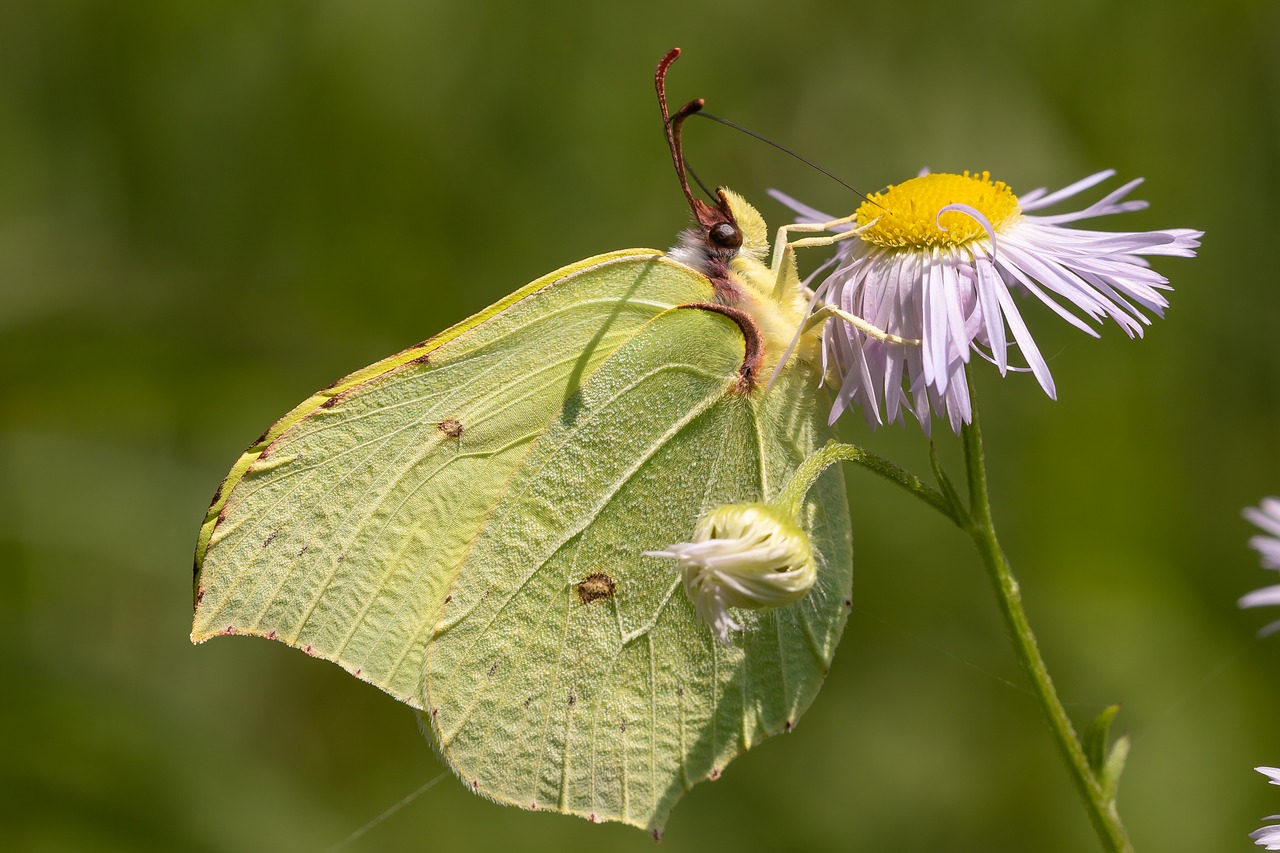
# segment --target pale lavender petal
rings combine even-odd
[[[956,203],[945,205],[939,209],[935,217],[935,221],[942,230],[947,230],[942,228],[940,220],[943,213],[950,212],[960,212],[974,219],[985,231],[990,242],[992,254],[997,252],[996,234],[990,221],[978,210],[969,204]]]
[[[1125,196],[1142,183],[1143,179],[1139,178],[1131,181],[1081,211],[1037,218],[1042,222],[1052,224],[1075,221],[1106,215],[1143,210],[1150,205],[1144,200],[1119,201]]]
[[[771,188],[766,190],[768,195],[794,211],[798,214],[797,223],[822,223],[831,221],[835,218],[827,215],[811,207],[776,189]]]
[[[1238,605],[1242,608],[1273,605],[1280,605],[1280,585],[1275,585],[1251,592],[1240,598]]]
[[[1280,569],[1280,541],[1270,537],[1256,536],[1249,540],[1249,545],[1259,552],[1263,567],[1270,569]]]
[[[1267,534],[1252,537],[1248,543],[1259,553],[1264,569],[1280,570],[1280,508],[1280,499],[1269,497],[1262,500],[1258,507],[1250,507],[1243,510],[1244,517]],[[1280,584],[1256,590],[1238,599],[1238,606],[1244,608],[1262,606],[1280,605]],[[1273,622],[1262,629],[1259,633],[1264,636],[1280,630],[1280,622]],[[1264,768],[1258,768],[1262,773]]]
[[[1265,826],[1249,834],[1249,837],[1254,839],[1255,844],[1265,850],[1272,851],[1280,851],[1280,825],[1273,825],[1269,826]],[[1266,820],[1271,820],[1280,819],[1280,816],[1271,816]]]
[[[940,393],[945,393],[949,374],[946,369],[947,337],[946,301],[945,285],[940,267],[935,258],[931,258],[923,277],[923,297],[926,308],[922,332],[924,353],[924,368],[926,382],[938,388]]]
[[[999,272],[1012,279],[1069,323],[1092,337],[1100,337],[1099,333],[1053,300],[1023,271],[1023,267],[1033,267],[1037,269],[1039,279],[1057,294],[1064,297],[1096,319],[1100,319],[1106,311],[1105,306],[1101,305],[1095,296],[1076,284],[1075,280],[1039,263],[1035,256],[1024,253],[1020,246],[1006,246],[1007,264],[1003,259],[996,261]]]
[[[1200,240],[1204,232],[1192,229],[1168,229],[1165,233],[1170,235],[1174,238],[1171,242],[1146,250],[1145,254],[1151,254],[1184,257],[1193,257],[1196,250],[1201,245]]]
[[[1018,344],[1033,374],[1047,395],[1052,399],[1056,399],[1056,389],[1046,361],[1041,354],[1010,295],[1007,290],[1002,288],[997,290],[997,295],[1014,339]]]
[[[1116,173],[1113,168],[1096,173],[1053,193],[1035,200],[1034,207],[1029,207],[1025,200],[1021,200],[1021,206],[1023,210],[1036,209],[1049,206],[1059,201],[1077,194],[1111,177]]]
[[[966,362],[972,338],[967,333],[967,326],[961,304],[961,284],[955,267],[948,263],[940,264],[943,290],[945,296],[947,329],[946,336],[946,357],[949,364],[957,357]]]
[[[1270,535],[1280,538],[1280,499],[1269,497],[1262,500],[1258,508],[1250,507],[1243,510],[1243,514],[1246,519]]]
[[[1019,194],[1018,198],[1020,207],[1023,211],[1042,206],[1034,204],[1039,200],[1047,193],[1047,188],[1043,187],[1039,187],[1027,192]]]
[[[996,291],[1005,287],[991,261],[985,257],[974,259],[978,275],[979,310],[983,317],[986,336],[986,343],[1002,376],[1008,372],[1008,347],[1005,335],[1005,325],[1003,316],[999,308],[999,299]]]

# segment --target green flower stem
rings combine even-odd
[[[982,443],[976,407],[972,424],[963,427],[962,434],[964,444],[970,503],[968,523],[962,525],[971,536],[986,566],[1019,660],[1030,679],[1039,704],[1104,848],[1111,853],[1131,853],[1133,849],[1119,816],[1113,799],[1104,792],[1102,784],[1090,767],[1080,740],[1057,695],[1023,608],[1018,584],[998,543],[991,516]]]
[[[829,441],[825,446],[805,459],[772,503],[793,516],[797,515],[803,498],[820,473],[832,464],[841,461],[854,462],[900,486],[955,522],[960,525],[961,521],[955,514],[952,503],[942,494],[930,487],[918,478],[883,458],[856,445]]]
[[[1028,675],[1043,714],[1069,770],[1104,849],[1111,853],[1132,853],[1133,848],[1117,812],[1114,801],[1090,766],[1081,742],[1055,690],[1022,605],[1019,586],[998,543],[992,520],[981,437],[976,408],[972,423],[962,428],[970,504],[966,510],[935,457],[932,462],[943,491],[935,490],[901,468],[856,445],[829,442],[800,465],[772,503],[780,509],[796,516],[805,494],[823,470],[838,461],[853,462],[893,482],[946,516],[972,537],[986,567],[1019,661]]]

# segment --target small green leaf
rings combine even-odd
[[[1114,801],[1118,787],[1119,779],[1124,767],[1129,750],[1129,735],[1122,735],[1114,743],[1102,771],[1099,781],[1104,795],[1108,801]]]
[[[935,444],[931,441],[929,446],[931,467],[938,482],[940,490],[946,499],[950,507],[952,520],[959,526],[967,527],[969,523],[969,516],[964,503],[945,472],[938,457]]]
[[[1095,778],[1101,779],[1108,761],[1107,748],[1111,723],[1120,709],[1120,705],[1112,705],[1107,708],[1089,725],[1082,738],[1083,746],[1088,764]]]

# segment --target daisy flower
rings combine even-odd
[[[674,559],[681,574],[685,591],[700,619],[727,645],[730,631],[741,631],[742,625],[729,614],[729,607],[756,609],[784,606],[802,598],[816,582],[817,573],[807,536],[794,520],[779,508],[763,504],[721,505],[698,520],[692,542],[673,544],[660,551],[644,552],[646,556]]]
[[[1263,500],[1257,508],[1252,507],[1246,508],[1243,512],[1244,517],[1267,534],[1254,536],[1250,540],[1250,545],[1260,553],[1262,567],[1269,569],[1280,570],[1280,499],[1270,497]],[[1250,607],[1280,604],[1280,585],[1274,585],[1257,590],[1246,595],[1239,600],[1239,607]],[[1263,628],[1261,633],[1265,635],[1280,629],[1280,621],[1276,621]]]
[[[816,290],[817,300],[859,317],[891,335],[922,341],[918,347],[881,342],[846,324],[827,322],[823,334],[825,362],[842,383],[830,416],[832,422],[852,404],[858,404],[871,425],[901,421],[903,411],[913,413],[927,433],[933,412],[947,419],[956,432],[973,418],[964,371],[973,352],[994,363],[1002,375],[1011,370],[1029,370],[1051,398],[1057,395],[1050,371],[1014,300],[1014,293],[1031,294],[1072,325],[1095,337],[1099,335],[1085,320],[1113,319],[1130,337],[1141,336],[1150,315],[1163,316],[1167,279],[1150,269],[1144,255],[1193,256],[1203,232],[1186,229],[1139,232],[1101,232],[1072,227],[1076,221],[1143,209],[1147,202],[1125,199],[1142,180],[1131,181],[1082,209],[1052,215],[1037,213],[1096,185],[1115,174],[1109,169],[1052,193],[1040,188],[1017,197],[1005,182],[991,180],[989,173],[925,174],[867,197],[856,213],[856,237],[840,243],[837,267]],[[776,192],[772,193],[807,221],[828,222],[831,218]],[[1010,366],[1010,347],[1016,347],[1026,367]]]
[[[1254,840],[1256,845],[1271,851],[1280,851],[1280,825],[1269,825],[1260,828],[1249,834]],[[1259,772],[1269,777],[1270,784],[1280,785],[1280,768],[1262,766],[1254,768]],[[1271,815],[1263,820],[1280,820],[1280,815]]]

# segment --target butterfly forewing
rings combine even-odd
[[[291,413],[292,422],[269,431],[266,450],[256,450],[238,479],[225,484],[198,573],[193,639],[240,633],[276,638],[341,666],[418,707],[424,643],[460,562],[522,461],[552,421],[572,413],[566,402],[612,352],[659,312],[710,296],[707,280],[654,254],[620,253],[591,260],[549,277],[510,300],[417,348],[386,371],[354,383],[338,383],[336,396],[317,395],[309,411]]]

